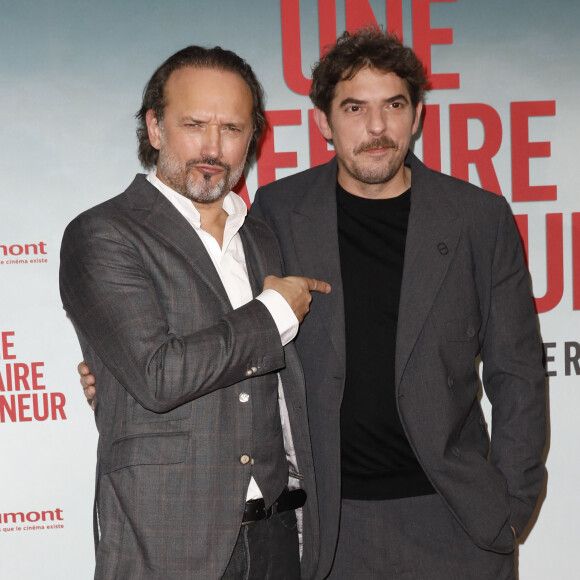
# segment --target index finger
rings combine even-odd
[[[314,278],[310,278],[306,277],[305,279],[307,283],[308,290],[312,292],[313,291],[323,293],[329,293],[331,290],[331,286],[327,282],[319,280]]]

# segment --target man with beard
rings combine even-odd
[[[96,579],[239,578],[298,579],[300,564],[295,509],[304,505],[304,523],[310,532],[301,560],[305,576],[311,576],[317,550],[317,510],[302,372],[291,341],[310,306],[311,291],[330,292],[328,284],[311,278],[283,277],[277,242],[265,224],[247,216],[244,202],[231,191],[241,175],[248,155],[253,153],[264,124],[262,89],[249,65],[231,51],[191,46],[175,54],[159,67],[146,87],[138,116],[139,160],[151,173],[137,176],[124,193],[79,215],[65,230],[61,252],[60,288],[64,306],[76,329],[83,353],[100,386],[93,405],[99,434],[95,507]]]
[[[315,303],[296,340],[306,379],[308,409],[319,502],[321,549],[318,577],[332,579],[495,580],[515,579],[514,544],[529,521],[542,488],[544,472],[542,454],[546,439],[545,382],[541,347],[521,243],[506,199],[426,168],[410,151],[412,136],[419,128],[426,77],[418,57],[394,37],[373,28],[344,34],[314,68],[311,94],[317,126],[337,152],[333,161],[258,189],[251,214],[263,218],[278,236],[287,273],[323,278],[333,285],[332,295]],[[483,386],[492,405],[491,443],[479,400],[478,356],[483,362]]]

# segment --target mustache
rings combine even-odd
[[[231,166],[228,164],[220,161],[216,158],[206,156],[200,157],[202,158],[188,160],[186,163],[186,171],[197,165],[202,164],[213,166],[217,166],[222,168],[227,171],[231,171]]]
[[[377,138],[371,139],[357,146],[354,150],[355,155],[363,152],[368,150],[380,148],[388,148],[397,149],[397,145],[393,140],[386,136],[382,136]]]

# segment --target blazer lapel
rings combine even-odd
[[[198,235],[193,231],[192,227],[170,202],[151,184],[147,181],[144,175],[138,175],[125,193],[133,210],[143,212],[142,223],[166,243],[180,253],[223,304],[226,311],[233,310],[230,301],[212,261]]]
[[[412,183],[411,206],[406,244],[398,323],[396,355],[396,386],[399,386],[404,370],[453,257],[460,237],[462,222],[444,196],[433,186],[429,172],[414,155],[409,154],[408,159],[412,172]]]
[[[247,217],[243,227],[240,230],[240,235],[244,249],[246,265],[248,276],[254,297],[258,295],[262,292],[264,279],[267,275],[277,273],[274,271],[267,271],[267,260],[262,247],[258,240],[257,233],[254,229],[251,219]]]
[[[340,361],[345,361],[345,335],[343,295],[339,255],[336,196],[336,180],[337,170],[336,159],[326,165],[324,171],[319,173],[318,177],[309,187],[296,205],[290,217],[294,244],[302,275],[319,279],[331,284],[332,290],[329,295],[314,297],[313,307],[322,311],[320,318],[323,322]]]

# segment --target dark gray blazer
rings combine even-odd
[[[541,347],[521,244],[509,207],[504,198],[428,169],[410,152],[406,160],[412,171],[412,192],[399,315],[396,356],[396,387],[399,415],[412,447],[432,483],[454,516],[480,548],[509,553],[514,545],[510,524],[521,532],[529,520],[542,487],[544,472],[542,453],[546,441],[545,384]],[[296,341],[305,374],[309,417],[319,500],[321,552],[317,578],[323,578],[329,570],[336,545],[340,508],[340,409],[345,377],[345,330],[336,215],[336,160],[259,189],[251,213],[265,220],[276,233],[281,247],[286,274],[312,276],[331,283],[332,293],[315,297]],[[478,398],[479,382],[474,361],[479,354],[483,360],[483,384],[494,409],[491,443]]]
[[[60,281],[63,304],[75,326],[85,358],[98,382],[95,415],[98,431],[98,504],[101,532],[95,577],[101,579],[221,578],[229,560],[240,528],[247,489],[252,471],[271,455],[280,454],[281,428],[278,410],[276,370],[281,372],[302,484],[308,495],[303,517],[309,531],[303,562],[306,577],[317,558],[317,506],[306,412],[303,375],[294,346],[282,347],[276,326],[266,307],[256,299],[234,311],[218,275],[201,241],[186,220],[146,178],[140,174],[124,193],[80,215],[68,226],[62,243]],[[282,273],[280,256],[275,237],[263,223],[249,217],[240,231],[254,295],[260,292],[265,275]],[[274,481],[272,490],[263,490],[266,501],[273,501],[288,479],[284,471],[284,482]],[[255,419],[273,422],[263,429],[274,436],[257,441]],[[256,466],[239,462],[243,453],[252,456]],[[251,394],[248,403],[239,400],[242,391]]]

